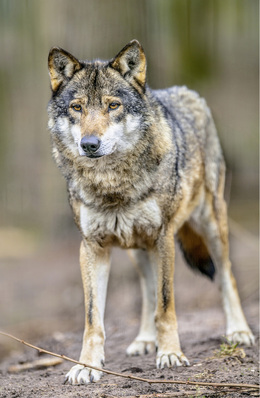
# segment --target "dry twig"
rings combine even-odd
[[[176,380],[148,379],[135,376],[128,374],[124,374],[117,372],[111,371],[103,368],[99,368],[88,364],[83,363],[68,357],[64,355],[57,354],[38,347],[18,338],[10,334],[0,331],[0,335],[6,336],[23,344],[38,351],[38,352],[43,353],[59,358],[63,359],[70,362],[84,366],[98,371],[116,376],[138,381],[145,382],[151,384],[174,384],[191,385],[212,387],[233,388],[259,389],[259,385],[248,384],[228,383],[196,382],[191,381],[187,380],[188,381]]]
[[[11,366],[8,368],[8,372],[11,373],[17,373],[22,372],[26,370],[29,370],[42,369],[47,367],[56,366],[62,363],[63,361],[62,359],[58,358],[53,358],[51,359],[48,357],[44,358],[43,358],[30,362],[28,362]]]

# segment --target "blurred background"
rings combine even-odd
[[[255,295],[258,288],[258,167],[258,127],[259,107],[258,30],[259,0],[54,0],[0,0],[0,241],[0,327],[16,332],[39,334],[59,329],[58,319],[64,321],[63,330],[72,329],[71,322],[80,328],[83,314],[81,284],[78,263],[78,249],[80,238],[73,221],[67,198],[65,183],[51,158],[46,108],[51,94],[47,66],[48,51],[53,46],[59,46],[67,50],[80,59],[111,58],[127,43],[134,38],[140,41],[146,53],[148,64],[148,83],[153,88],[162,88],[174,85],[185,85],[199,92],[207,101],[212,110],[228,166],[226,194],[229,206],[231,232],[245,250],[237,256],[239,261],[253,270],[246,289]],[[117,277],[123,279],[128,271],[118,266]],[[114,263],[128,262],[121,259],[122,253],[116,253]],[[81,314],[75,315],[75,308],[80,308]],[[5,341],[2,354],[7,350]]]

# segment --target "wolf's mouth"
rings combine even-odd
[[[89,158],[94,159],[100,158],[104,156],[104,154],[93,154],[89,153],[88,155],[86,152],[85,156]]]

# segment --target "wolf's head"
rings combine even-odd
[[[106,62],[96,61],[92,62],[80,61],[61,48],[52,48],[49,54],[48,65],[53,95],[48,107],[49,119],[49,127],[56,140],[66,152],[70,152],[75,156],[85,156],[89,158],[99,158],[105,155],[110,155],[115,152],[126,153],[134,148],[135,144],[140,140],[147,126],[146,113],[146,61],[143,49],[137,40],[133,40],[123,48],[115,58]]]

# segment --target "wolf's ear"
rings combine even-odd
[[[126,45],[112,61],[111,64],[112,68],[120,72],[121,75],[127,80],[134,83],[135,81],[142,88],[144,88],[146,81],[146,58],[142,47],[137,40],[133,40]]]
[[[80,70],[82,66],[78,60],[73,56],[69,53],[62,49],[57,47],[53,47],[50,51],[48,59],[48,64],[49,72],[51,83],[52,90],[55,92],[63,82],[64,83],[68,82],[72,77],[76,71]]]

